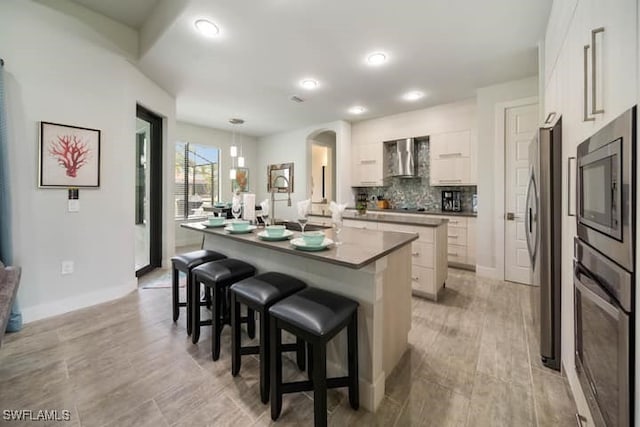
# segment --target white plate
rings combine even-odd
[[[249,225],[247,229],[239,230],[234,229],[231,225],[226,225],[228,226],[225,226],[224,230],[232,234],[245,234],[250,233],[258,227],[254,225]]]
[[[212,225],[207,222],[209,221],[206,221],[201,223],[204,227],[209,228],[217,228],[226,226],[229,224],[227,220],[223,223],[218,225]]]
[[[309,245],[304,242],[303,238],[296,238],[291,240],[291,244],[297,249],[307,251],[318,251],[323,250],[334,243],[332,239],[325,238],[321,245]]]
[[[258,232],[257,235],[261,240],[270,241],[275,241],[288,240],[292,236],[295,234],[290,230],[285,230],[282,236],[271,236],[265,231]]]

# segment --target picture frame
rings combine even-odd
[[[39,155],[39,188],[66,188],[70,187],[87,188],[98,188],[100,184],[100,166],[101,130],[41,121],[40,126]]]
[[[236,191],[243,193],[249,192],[249,168],[236,168],[236,179],[231,179],[231,187],[232,193],[236,193]]]

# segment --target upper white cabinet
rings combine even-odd
[[[429,139],[430,149],[430,182],[432,186],[449,186],[472,185],[476,185],[476,178],[474,173],[473,150],[472,138],[470,129],[465,131],[451,132],[431,135]]]
[[[384,177],[383,164],[383,145],[381,141],[380,143],[357,145],[352,145],[352,186],[357,187],[363,187],[382,186]]]

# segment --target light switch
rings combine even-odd
[[[80,207],[79,202],[79,200],[68,200],[68,212],[79,212]]]

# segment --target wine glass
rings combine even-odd
[[[332,225],[334,229],[335,239],[334,245],[338,246],[342,244],[342,243],[339,239],[339,235],[342,230],[343,226],[343,221],[342,216],[338,216],[340,217],[336,217],[332,218]]]
[[[297,221],[300,225],[301,229],[301,232],[304,233],[305,227],[308,222],[308,214],[306,213],[302,216],[298,218]]]

